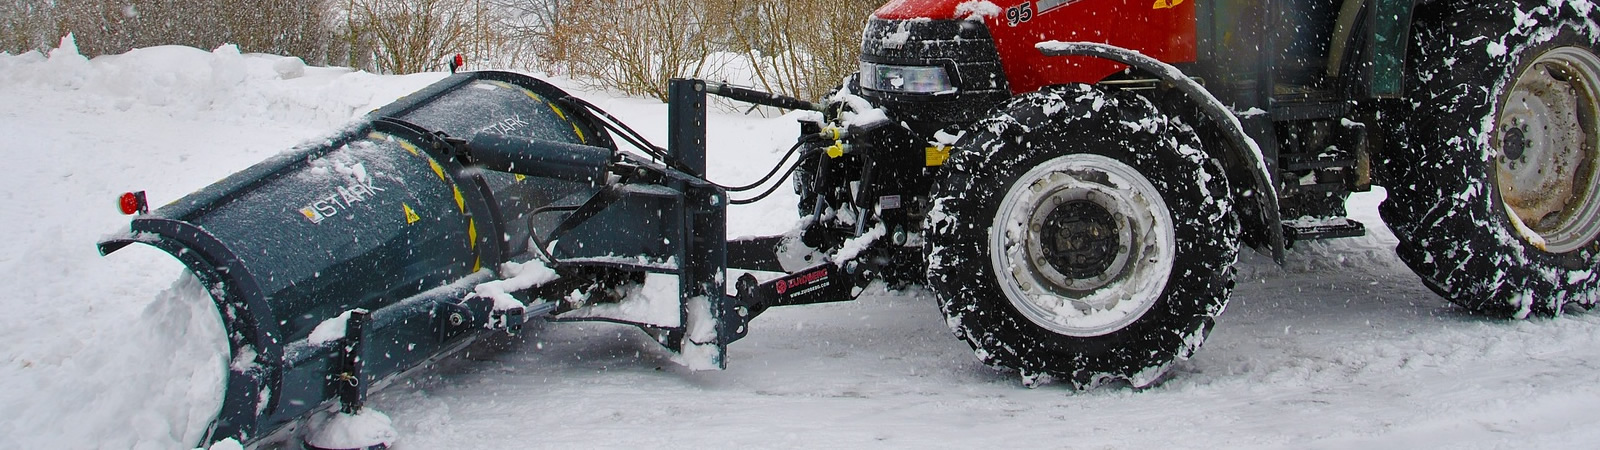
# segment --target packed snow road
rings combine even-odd
[[[1115,387],[1077,393],[1056,384],[1024,389],[1015,375],[984,368],[950,333],[931,296],[919,289],[891,293],[877,285],[855,302],[771,310],[755,322],[750,337],[733,345],[728,371],[691,373],[634,328],[601,324],[536,324],[517,337],[487,341],[374,393],[370,405],[389,414],[402,435],[397,448],[969,448],[995,445],[1063,448],[1594,448],[1600,437],[1600,313],[1573,312],[1555,319],[1501,321],[1469,316],[1430,292],[1392,255],[1393,239],[1376,215],[1380,191],[1353,197],[1352,213],[1372,229],[1368,237],[1301,245],[1282,268],[1250,252],[1239,263],[1239,285],[1206,346],[1156,387],[1137,392]],[[438,78],[437,74],[395,78],[295,66],[270,56],[159,47],[90,62],[65,51],[55,57],[0,55],[0,137],[8,163],[0,167],[0,308],[0,448],[182,448],[198,436],[213,411],[226,348],[209,301],[180,279],[181,265],[154,250],[96,256],[93,242],[125,223],[112,202],[123,189],[149,189],[154,204],[164,204]],[[746,181],[777,160],[796,132],[792,120],[722,114],[712,119],[712,178],[725,183]],[[762,204],[732,209],[732,235],[780,232],[793,221],[794,196],[781,194]],[[664,137],[664,106],[591,92],[582,94],[658,141]]]
[[[1553,320],[1501,322],[1466,316],[1425,289],[1387,250],[1393,241],[1370,237],[1296,252],[1285,269],[1261,257],[1246,261],[1233,302],[1203,351],[1158,387],[1138,392],[1113,388],[1077,394],[1057,385],[1026,390],[1015,377],[979,365],[964,344],[951,338],[931,298],[923,292],[887,293],[876,289],[854,303],[779,310],[760,318],[749,338],[735,345],[729,371],[693,374],[674,365],[638,332],[619,326],[551,324],[520,338],[480,347],[443,365],[434,373],[383,391],[372,404],[389,412],[414,446],[444,449],[468,440],[496,449],[522,445],[699,448],[799,447],[970,448],[994,444],[1054,448],[1590,448],[1600,441],[1593,419],[1600,411],[1600,379],[1595,362],[1600,316],[1576,314]]]

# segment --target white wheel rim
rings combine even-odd
[[[1553,253],[1571,252],[1591,243],[1600,235],[1600,202],[1595,198],[1600,191],[1600,171],[1595,153],[1600,149],[1600,107],[1596,97],[1600,92],[1600,59],[1588,50],[1580,47],[1562,47],[1543,53],[1516,79],[1498,118],[1494,142],[1498,151],[1494,162],[1497,172],[1498,189],[1508,215],[1519,232],[1534,245]]]
[[[1027,171],[1005,194],[990,230],[990,256],[999,283],[1008,300],[1030,321],[1055,333],[1078,337],[1104,336],[1134,323],[1154,306],[1171,274],[1175,252],[1172,216],[1159,192],[1138,170],[1119,161],[1099,155],[1079,154],[1056,157]]]

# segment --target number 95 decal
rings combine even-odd
[[[1013,27],[1031,20],[1034,15],[1034,11],[1032,2],[1024,2],[1019,5],[1008,8],[1006,14],[1008,26]]]

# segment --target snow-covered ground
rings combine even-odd
[[[1500,321],[1468,316],[1425,289],[1391,254],[1394,239],[1375,214],[1382,191],[1354,196],[1352,213],[1372,228],[1369,237],[1303,245],[1283,268],[1251,253],[1240,264],[1239,287],[1206,347],[1157,387],[1137,392],[1114,388],[1078,393],[1059,386],[1025,389],[1014,376],[983,367],[949,331],[926,291],[888,292],[876,287],[856,302],[772,310],[755,322],[750,337],[733,345],[727,372],[688,372],[635,329],[605,324],[538,324],[520,336],[483,343],[373,394],[370,405],[393,417],[401,449],[622,448],[969,448],[991,446],[1085,448],[1596,448],[1600,434],[1600,313],[1571,314],[1555,319]],[[53,55],[0,55],[0,237],[0,448],[186,448],[214,411],[223,344],[213,310],[175,261],[153,249],[133,248],[102,259],[93,247],[99,237],[125,224],[113,201],[123,190],[148,189],[153,204],[164,204],[442,77],[439,73],[396,77],[300,66],[273,56],[161,46],[88,62],[69,50]],[[712,177],[726,184],[753,179],[779,158],[796,133],[792,120],[720,114],[711,119]],[[762,205],[732,209],[731,235],[778,232],[791,226],[794,197],[785,190]],[[584,91],[580,94],[659,141],[664,140],[665,107],[655,102]]]

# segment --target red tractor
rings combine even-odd
[[[1242,243],[1278,258],[1297,241],[1364,235],[1363,225],[1345,218],[1345,196],[1382,184],[1389,192],[1381,214],[1400,240],[1397,253],[1436,293],[1472,311],[1507,317],[1560,314],[1565,307],[1592,307],[1600,293],[1600,100],[1600,9],[1588,1],[1302,0],[1032,0],[1020,1],[894,0],[874,12],[863,33],[861,70],[829,100],[825,121],[804,126],[808,135],[834,127],[850,130],[831,151],[816,151],[794,178],[803,214],[818,218],[803,238],[813,248],[828,249],[875,231],[887,236],[871,255],[883,278],[918,282],[924,273],[955,333],[989,365],[1018,369],[1027,383],[1048,376],[1084,388],[1119,379],[1140,387],[1155,382],[1174,361],[1190,357],[1203,342],[1235,285],[1233,266]]]

